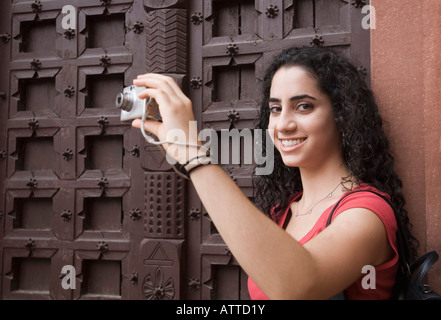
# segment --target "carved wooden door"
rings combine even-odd
[[[165,73],[174,77],[192,99],[199,127],[216,130],[253,128],[260,94],[259,89],[265,67],[277,52],[291,46],[331,46],[350,56],[365,72],[369,73],[369,32],[361,28],[361,7],[366,1],[314,0],[251,0],[231,1],[209,0],[18,0],[0,2],[0,229],[0,298],[5,299],[247,299],[246,277],[216,231],[191,184],[176,175],[157,148],[144,141],[139,132],[119,120],[119,111],[114,108],[114,97],[139,74],[146,72]],[[252,164],[227,164],[222,165],[249,198],[253,197],[251,178]],[[66,28],[64,6],[74,7],[75,28]]]
[[[1,162],[1,247],[1,298],[6,299],[97,299],[145,298],[139,289],[150,272],[143,274],[137,265],[145,265],[139,256],[141,243],[148,229],[143,214],[145,206],[144,187],[148,182],[139,161],[144,153],[138,132],[119,120],[119,112],[115,107],[115,97],[136,75],[145,71],[145,36],[146,13],[142,1],[118,0],[64,0],[33,1],[2,1],[0,7],[2,40],[0,44],[1,56],[1,132],[0,136]],[[69,6],[72,16],[63,25],[63,21],[69,12],[62,13],[65,6]],[[73,277],[63,288],[62,281],[66,276]],[[174,176],[171,183],[180,184]]]
[[[254,127],[259,103],[261,82],[266,68],[274,56],[282,50],[294,46],[324,46],[331,47],[349,56],[360,69],[368,75],[370,67],[369,56],[369,30],[362,29],[362,20],[366,15],[361,12],[363,7],[368,1],[315,0],[252,0],[230,1],[209,0],[201,1],[190,1],[189,12],[189,36],[190,40],[189,55],[189,93],[196,111],[201,128],[210,128],[218,132],[225,129],[236,129],[241,130]],[[187,240],[187,297],[191,299],[248,299],[247,277],[240,268],[211,222],[207,213],[190,187],[189,192],[189,218],[186,230]],[[249,155],[242,154],[241,164],[228,163],[223,165],[225,170],[249,198],[254,198],[251,177],[253,166],[247,164],[244,157]],[[246,150],[242,141],[241,151]]]

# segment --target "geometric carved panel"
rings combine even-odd
[[[149,72],[168,73],[186,73],[187,61],[187,10],[183,9],[167,9],[163,10],[156,10],[152,11],[147,14],[146,28],[148,31],[146,41],[146,64]]]
[[[115,98],[118,93],[122,92],[124,85],[124,73],[117,73],[119,74],[97,75],[88,75],[86,79],[87,96],[85,108],[115,108]]]
[[[214,68],[213,73],[215,93],[212,101],[220,102],[218,101],[243,100],[252,100],[257,96],[257,92],[258,85],[255,74],[254,65],[250,64],[251,65],[246,65],[230,67]]]
[[[21,138],[17,139],[17,145],[18,155],[17,166],[16,170],[34,171],[37,170],[50,170],[55,171],[56,167],[56,162],[57,156],[54,150],[53,141],[53,137],[39,137],[37,138]]]
[[[213,279],[214,277],[213,286],[212,299],[217,300],[249,300],[249,297],[247,287],[247,281],[248,277],[240,267],[236,265],[212,265]],[[238,286],[233,289],[232,285]]]
[[[55,111],[55,98],[56,94],[55,85],[55,78],[40,78],[36,79],[25,79],[19,80],[19,89],[20,99],[17,107],[18,111],[44,111],[46,110]]]
[[[320,28],[333,25],[340,25],[342,21],[341,15],[341,11],[342,7],[346,5],[342,0],[337,2],[332,0],[320,0],[315,2],[315,23],[314,28]]]
[[[294,29],[298,29],[311,28],[314,26],[313,9],[314,4],[313,1],[307,0],[297,0],[295,6],[291,6],[287,11],[288,14],[284,15],[286,18],[284,19],[295,19],[291,23],[292,28],[287,28],[288,33]]]
[[[123,46],[125,41],[125,14],[123,13],[121,14],[101,15],[97,16],[95,15],[91,15],[87,16],[86,20],[87,30],[88,28],[87,45],[86,43],[87,48],[108,48],[118,46]]]
[[[3,248],[2,262],[3,266],[2,279],[3,294],[2,298],[7,299],[27,300],[32,299],[49,299],[54,297],[52,289],[51,281],[54,277],[53,270],[54,257],[56,254],[56,249],[46,249],[40,248],[43,244],[45,240],[30,239],[26,240],[20,237],[19,242],[23,243],[22,248]],[[58,281],[58,273],[56,277]]]
[[[185,197],[185,189],[186,185],[184,179],[173,173],[145,173],[145,202],[144,225],[144,233],[146,237],[153,238],[157,238],[180,239],[184,237],[184,227]]]
[[[118,197],[102,197],[98,198],[86,198],[84,202],[85,211],[84,218],[84,230],[105,231],[121,231],[122,229],[123,216],[122,203],[122,198]]]
[[[11,283],[11,291],[16,291],[34,293],[42,293],[49,294],[50,274],[50,266],[51,262],[49,258],[12,258],[12,265],[13,279]]]
[[[255,9],[255,0],[247,0],[245,1],[240,1],[240,3],[231,1],[213,2],[213,16],[214,20],[212,37],[221,37],[223,36],[230,37],[247,34],[254,34],[257,28],[257,21],[258,13]]]
[[[22,124],[28,125],[28,128],[16,129],[9,130],[9,144],[8,171],[10,176],[19,171],[27,171],[38,172],[45,175],[52,174],[55,179],[55,175],[53,173],[58,171],[60,157],[57,148],[59,141],[61,137],[59,128],[53,127],[43,127],[43,120],[30,119]]]
[[[117,298],[121,297],[121,261],[109,260],[83,260],[82,273],[81,296],[103,296]]]
[[[20,30],[22,37],[22,42],[20,43],[19,52],[37,52],[54,51],[57,36],[56,29],[56,21],[51,19],[52,20],[32,21],[27,21],[21,22]]]
[[[180,265],[183,240],[163,240],[145,239],[140,243],[139,262],[139,282],[142,298],[149,300],[163,300],[180,299],[181,272],[182,266]]]
[[[126,219],[129,213],[125,206],[130,195],[126,188],[113,188],[112,185],[116,182],[111,179],[105,182],[106,185],[101,188],[98,188],[99,176],[94,176],[93,188],[77,189],[76,200],[76,211],[73,216],[75,220],[75,238],[80,237],[83,239],[93,239],[100,238],[107,235],[115,239],[124,240],[129,236],[127,228],[128,226],[128,219]]]
[[[77,281],[77,289],[73,293],[73,299],[120,299],[127,294],[127,289],[128,279],[123,276],[127,273],[127,261],[129,257],[127,253],[127,243],[105,239],[101,236],[96,239],[90,239],[83,244],[84,250],[80,249],[76,250],[73,264],[75,268]]]
[[[34,117],[60,116],[60,111],[67,106],[61,106],[64,95],[60,92],[60,83],[62,72],[60,72],[61,68],[57,67],[51,68],[45,68],[45,64],[59,64],[59,61],[45,61],[41,58],[32,60],[31,57],[28,61],[24,61],[16,64],[18,68],[26,68],[26,70],[18,70],[10,72],[10,80],[11,86],[9,114],[11,118],[16,116],[29,118]]]
[[[86,170],[101,170],[122,169],[123,161],[123,136],[117,135],[110,135],[108,136],[90,136],[86,137],[86,146],[87,154],[85,166],[86,166]]]
[[[115,97],[123,91],[125,78],[124,74],[130,65],[124,62],[131,60],[131,56],[111,57],[106,57],[101,53],[92,60],[85,61],[85,63],[96,64],[95,65],[80,67],[78,71],[78,96],[77,115],[94,116],[119,116],[119,110],[115,106]],[[100,59],[104,59],[104,63],[108,58],[112,63],[106,67],[99,65]],[[124,59],[123,63],[116,63],[118,59]]]
[[[13,238],[23,236],[27,238],[32,237],[53,237],[58,235],[57,224],[61,217],[56,213],[60,213],[57,207],[60,200],[58,189],[56,188],[49,189],[44,187],[44,182],[40,181],[41,189],[38,185],[40,177],[35,178],[36,184],[34,191],[28,188],[24,189],[23,188],[12,190],[8,190],[6,194],[6,208],[4,216],[5,230],[5,234]],[[24,181],[19,184],[26,184],[26,179]],[[53,185],[53,180],[49,182]]]
[[[15,212],[14,229],[51,229],[52,227],[53,220],[55,216],[52,207],[52,198],[16,198],[14,208],[15,206]]]

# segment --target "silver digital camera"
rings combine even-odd
[[[153,119],[156,115],[157,110],[158,106],[155,100],[151,98],[149,100],[143,99],[139,99],[138,95],[147,88],[143,87],[137,87],[133,85],[123,89],[123,92],[118,94],[116,98],[116,107],[121,109],[121,114],[120,121],[130,121],[138,118],[142,118],[143,114],[146,113],[146,119]]]

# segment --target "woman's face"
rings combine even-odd
[[[319,89],[317,81],[301,67],[295,66],[281,67],[275,74],[272,81],[269,100],[270,116],[268,128],[274,130],[274,145],[279,151],[285,164],[290,167],[310,168],[317,169],[331,161],[342,161],[341,147],[329,97]]]

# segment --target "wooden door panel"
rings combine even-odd
[[[190,62],[190,93],[201,128],[208,128],[217,132],[218,141],[225,130],[237,129],[241,131],[254,128],[259,104],[261,86],[265,70],[273,57],[284,49],[294,46],[328,46],[349,56],[357,64],[369,70],[369,50],[359,49],[369,43],[369,31],[362,30],[360,8],[347,1],[319,0],[288,0],[268,1],[264,0],[224,1],[190,1],[191,22],[190,29],[190,56],[196,55]],[[187,292],[189,297],[208,299],[247,299],[246,275],[240,269],[209,218],[208,214],[189,189],[189,203],[191,219],[188,225],[187,234],[197,234],[188,243],[189,265],[195,266],[187,276],[191,279]],[[222,163],[223,168],[240,187],[245,194],[252,200],[254,195],[251,178],[253,164],[245,164],[245,152],[254,152],[254,149],[245,150],[246,141],[236,146],[241,157],[240,164],[230,162]],[[198,267],[200,278],[196,278]],[[235,147],[230,145],[229,152]],[[222,152],[218,152],[220,160]],[[202,261],[201,266],[196,263]]]
[[[140,166],[139,133],[119,120],[119,112],[114,105],[116,94],[130,84],[135,75],[145,70],[145,32],[133,26],[139,21],[145,21],[146,14],[142,1],[79,1],[42,1],[2,3],[2,21],[9,20],[11,25],[1,23],[10,36],[2,48],[2,74],[0,85],[3,92],[1,122],[1,188],[6,196],[1,199],[1,265],[3,271],[1,295],[3,299],[122,299],[143,297],[133,278],[140,240],[144,236],[138,225],[143,223],[137,211],[144,207],[144,202],[132,194],[131,186],[144,183],[143,175],[134,174]],[[62,28],[62,7],[69,4],[75,8],[77,28],[66,30]],[[75,266],[75,289],[63,289],[61,269],[67,265]],[[142,195],[145,189],[139,188],[138,193]]]
[[[54,254],[56,250],[39,250],[31,256],[29,254],[37,244],[34,242],[26,242],[27,248],[19,249],[14,249],[10,248],[4,249],[3,256],[4,277],[3,282],[3,290],[4,298],[9,299],[49,299],[54,298],[51,292],[51,262],[51,258]],[[37,273],[39,276],[35,276]]]

